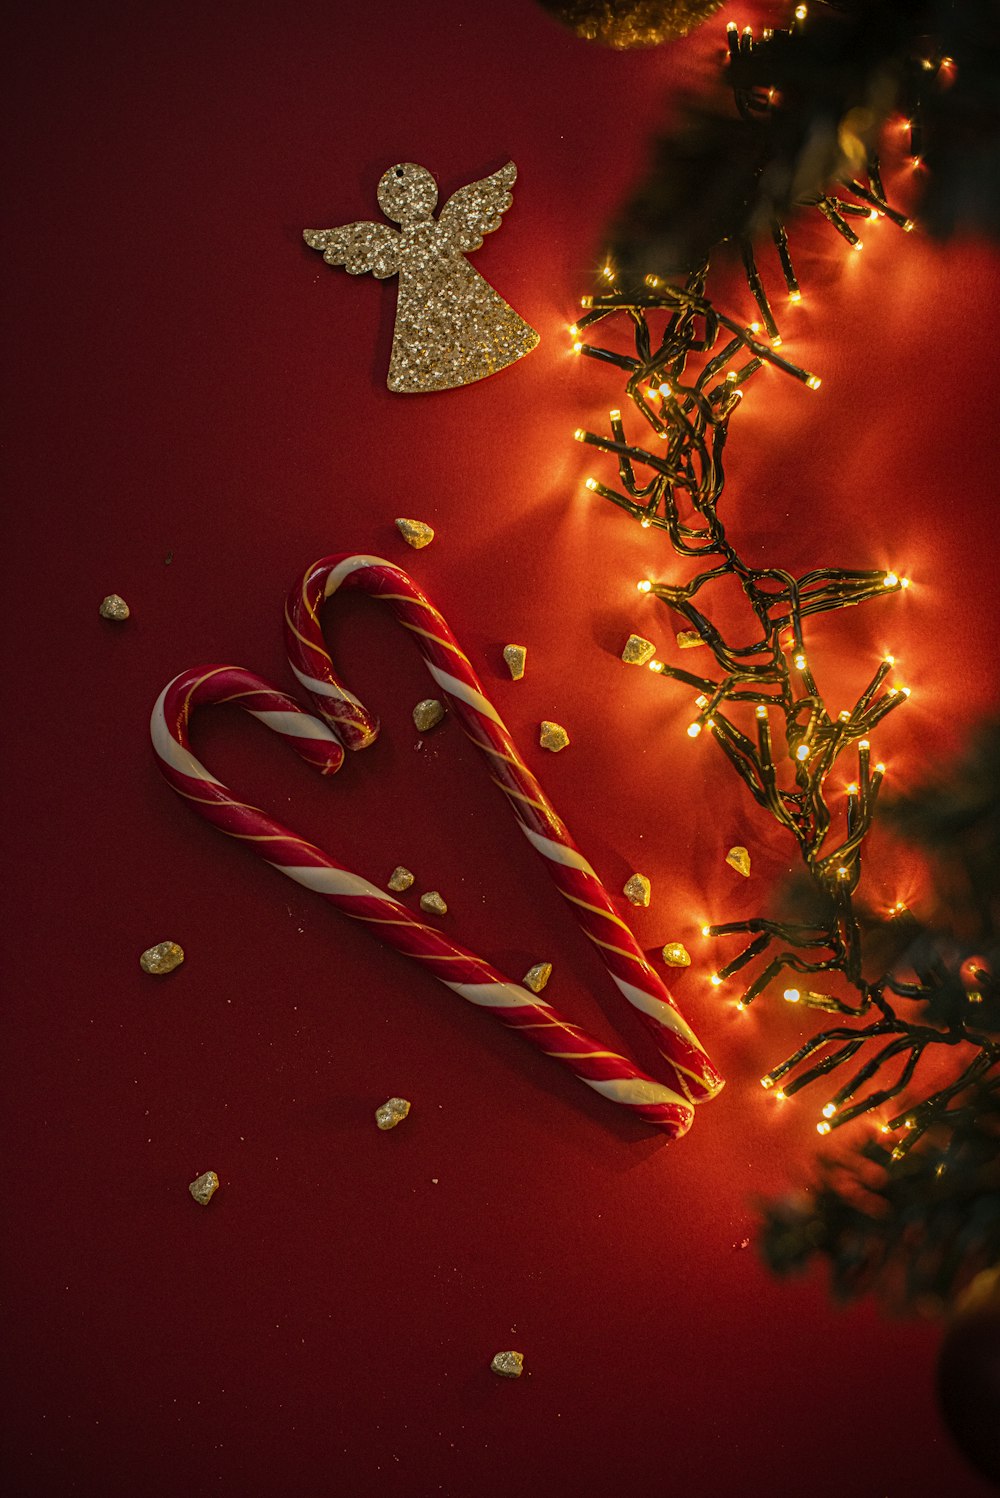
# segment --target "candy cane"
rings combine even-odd
[[[295,701],[246,670],[229,666],[207,666],[182,672],[161,693],[152,712],[151,734],[160,769],[171,786],[214,826],[249,845],[270,864],[351,917],[371,925],[386,943],[421,963],[448,988],[494,1015],[545,1053],[561,1061],[593,1089],[676,1138],[688,1129],[694,1112],[689,1101],[648,1076],[560,1015],[552,1006],[424,922],[395,900],[256,808],[240,800],[203,766],[189,748],[189,723],[194,708],[213,703],[236,703],[277,733],[309,763],[324,773],[336,772],[343,759],[343,747],[325,723],[303,711]]]
[[[486,696],[471,663],[456,642],[445,620],[405,572],[382,558],[365,555],[333,555],[310,566],[292,590],[286,604],[286,642],[293,672],[347,748],[364,748],[378,733],[378,722],[336,677],[320,629],[319,612],[322,602],[340,589],[360,591],[387,601],[404,627],[413,634],[429,671],[468,736],[488,760],[491,777],[506,796],[524,835],[543,859],[556,887],[569,903],[586,936],[594,943],[616,986],[641,1017],[662,1056],[674,1070],[679,1086],[692,1103],[712,1097],[724,1083],[657,973],[649,966],[626,923],[618,916],[605,889],[521,757],[499,714]]]

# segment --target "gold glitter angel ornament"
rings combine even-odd
[[[305,230],[303,239],[331,265],[343,265],[350,274],[372,273],[381,280],[399,274],[398,304],[388,379],[388,389],[398,392],[423,392],[457,387],[490,376],[534,349],[540,337],[498,294],[466,259],[467,253],[480,247],[484,234],[495,231],[512,202],[510,190],[517,176],[512,161],[495,173],[454,192],[435,221],[433,215],[439,191],[431,173],[418,164],[404,163],[391,167],[380,179],[376,196],[385,216],[401,226],[398,231],[382,223],[362,222],[325,230]]]

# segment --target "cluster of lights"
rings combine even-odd
[[[745,325],[724,314],[705,297],[706,265],[676,286],[651,275],[639,290],[619,287],[613,264],[602,267],[603,290],[583,299],[580,318],[569,328],[575,352],[620,369],[630,422],[638,420],[646,438],[629,439],[621,406],[609,412],[610,436],[579,428],[575,438],[614,459],[620,481],[615,489],[591,475],[585,487],[623,510],[643,528],[666,532],[674,551],[702,568],[683,586],[640,579],[637,592],[663,601],[708,648],[717,675],[711,676],[653,659],[651,673],[694,689],[697,714],[685,730],[692,741],[706,735],[718,744],[753,795],[792,836],[821,898],[822,914],[810,923],[756,919],[702,927],[704,937],[742,936],[750,939],[734,960],[709,975],[715,989],[763,955],[766,963],[735,1002],[740,1012],[785,975],[807,980],[784,989],[785,1001],[846,1019],[820,1032],[760,1080],[769,1095],[781,1101],[845,1064],[865,1046],[868,1059],[824,1105],[817,1128],[822,1136],[904,1092],[923,1051],[943,1041],[939,1029],[912,1025],[897,1014],[892,1000],[921,998],[928,990],[888,973],[874,982],[863,976],[861,927],[851,902],[861,876],[861,853],[887,767],[871,759],[871,734],[884,717],[911,697],[910,687],[886,683],[896,658],[886,653],[852,708],[830,713],[823,702],[805,649],[804,628],[809,616],[903,593],[911,580],[897,570],[816,569],[799,578],[772,568],[755,568],[736,553],[717,511],[723,488],[722,448],[749,381],[767,365],[818,391],[821,378],[780,355],[781,340],[749,243],[740,247],[760,319]],[[847,219],[886,217],[908,232],[914,224],[887,205],[875,158],[869,159],[868,181],[847,184],[858,203],[827,197],[817,207],[855,251],[863,246]],[[724,573],[737,575],[760,627],[751,645],[729,643],[701,608],[701,589]],[[955,1095],[975,1081],[989,1060],[981,1051],[954,1082],[880,1127],[901,1136],[892,1153],[899,1159]],[[595,344],[585,335],[609,318],[627,322],[634,336],[634,354]],[[775,225],[774,238],[790,302],[802,301],[783,226]],[[857,769],[841,791],[831,787],[831,771],[852,747]],[[747,118],[774,107],[773,91],[768,99],[736,96]],[[754,46],[752,33],[729,26],[730,50],[738,53]],[[856,992],[852,1003],[812,985],[843,981]],[[883,1069],[897,1058],[903,1063],[894,1080],[883,1084]],[[745,732],[739,717],[750,704],[755,732]],[[891,918],[909,915],[899,900]]]
[[[848,221],[852,219],[872,223],[884,217],[905,232],[913,231],[914,222],[887,202],[876,154],[868,152],[866,182],[853,177],[840,185],[852,195],[850,199],[824,192],[813,205],[854,251],[861,252],[865,243]],[[752,27],[739,28],[732,20],[727,26],[727,41],[735,78],[734,99],[740,116],[759,132],[782,107],[776,88],[745,87],[740,84],[738,64],[745,63],[757,47],[768,48],[776,34],[772,28],[764,29],[760,43],[755,42]],[[758,268],[752,240],[747,234],[738,242],[746,279],[759,311],[761,323],[750,324],[755,333],[765,329],[772,348],[780,347],[782,339]],[[773,218],[772,236],[790,303],[799,303],[802,296],[789,251],[786,228],[779,218]],[[807,16],[807,6],[798,6],[789,31],[793,35],[802,30]]]

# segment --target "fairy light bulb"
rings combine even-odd
[[[899,586],[900,580],[898,576],[892,571],[887,571],[883,578],[883,586],[887,588],[891,588]]]
[[[585,430],[580,428],[576,428],[574,434],[574,439],[581,442],[585,440],[587,434]]]
[[[642,580],[636,584],[638,592],[645,594],[650,592],[652,585],[649,580]]]
[[[578,326],[575,322],[568,326],[568,331],[571,337],[576,338],[580,331]]]
[[[800,744],[795,751],[795,757],[799,762],[803,762],[809,757],[810,749],[808,745],[804,744]]]
[[[578,355],[582,353],[583,345],[581,342],[578,341],[573,343],[572,349],[574,353]]]
[[[785,990],[783,996],[786,1001],[792,1003],[796,1003],[800,1001],[801,995],[800,990],[796,988],[790,988]]]
[[[826,1104],[822,1110],[822,1114],[825,1119],[828,1119],[832,1118],[836,1111],[836,1107],[834,1103],[831,1102]]]
[[[658,674],[662,673],[665,668],[664,662],[655,659],[648,663],[648,669],[652,672]]]
[[[854,251],[858,252],[863,251],[864,243],[861,239],[857,239],[854,243],[852,247]]]
[[[802,294],[800,290],[796,288],[789,292],[789,300],[794,303],[799,303],[802,299]]]
[[[710,976],[710,983],[715,987],[721,986],[723,979],[716,973],[712,973]]]
[[[706,924],[701,927],[701,933],[703,937],[709,937],[711,934],[711,927]]]
[[[831,1126],[829,1122],[824,1120],[816,1124],[816,1132],[822,1136],[828,1135],[831,1131]]]
[[[760,1079],[760,1085],[766,1090],[773,1088],[774,1080],[771,1076],[765,1076]]]
[[[857,796],[859,787],[857,783],[852,782],[847,785],[846,789],[849,796]]]
[[[795,668],[801,671],[806,668],[806,658],[804,654],[799,653],[794,656],[794,664]]]
[[[702,730],[702,725],[696,721],[690,724],[687,729],[687,735],[693,739],[699,736]]]
[[[809,375],[806,381],[806,384],[808,388],[815,391],[819,389],[822,383],[821,378],[815,375]]]
[[[597,481],[592,477],[588,477],[585,481],[585,486],[588,490],[593,491],[597,489]]]

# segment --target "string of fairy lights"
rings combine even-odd
[[[817,1129],[823,1135],[874,1109],[882,1110],[882,1131],[896,1135],[892,1155],[899,1160],[935,1121],[960,1117],[964,1096],[1000,1059],[998,1042],[975,1024],[984,974],[969,970],[961,1009],[942,1025],[913,1016],[938,991],[933,962],[909,977],[891,969],[876,980],[867,979],[862,924],[854,897],[862,877],[863,851],[885,775],[885,764],[873,759],[872,735],[885,718],[905,703],[911,690],[897,679],[893,655],[882,658],[851,709],[829,712],[809,662],[806,623],[812,616],[902,594],[910,580],[894,571],[821,567],[798,577],[779,567],[757,567],[737,550],[719,514],[729,425],[749,383],[768,364],[816,392],[822,380],[780,354],[781,336],[749,240],[739,249],[759,319],[747,325],[721,312],[706,296],[707,261],[677,284],[649,274],[639,289],[619,285],[613,265],[604,266],[602,290],[582,299],[581,315],[569,330],[577,354],[613,366],[625,376],[623,406],[642,437],[628,436],[622,407],[610,410],[608,435],[577,428],[576,440],[617,461],[618,486],[588,476],[585,486],[646,528],[666,533],[675,554],[697,565],[688,582],[673,584],[643,579],[637,589],[667,605],[684,627],[677,635],[678,648],[705,646],[713,664],[702,672],[654,658],[650,671],[695,693],[688,736],[714,739],[753,797],[795,841],[809,880],[815,912],[807,922],[759,918],[704,926],[704,936],[747,939],[738,954],[710,976],[716,988],[755,965],[737,1003],[740,1010],[784,982],[784,1000],[839,1017],[843,1022],[824,1027],[761,1079],[764,1089],[783,1099],[859,1061],[822,1107]],[[886,218],[906,232],[914,223],[887,203],[876,156],[867,154],[867,184],[853,177],[844,184],[858,202],[829,194],[813,204],[855,251],[863,245],[847,218]],[[739,645],[726,637],[703,606],[714,582],[736,577],[756,622],[756,638]],[[907,1092],[922,1056],[945,1046],[962,1057],[951,1080],[896,1113],[889,1107]],[[784,224],[774,221],[772,235],[790,302],[801,299]],[[737,93],[737,106],[745,118],[774,107],[775,100]],[[754,47],[752,34],[729,25],[730,54]],[[914,920],[901,901],[887,916],[901,927]],[[837,773],[849,756],[853,768],[845,790]],[[614,335],[598,345],[589,338],[600,326]],[[806,7],[798,7],[793,26],[803,25]],[[828,990],[847,985],[851,1000]]]

